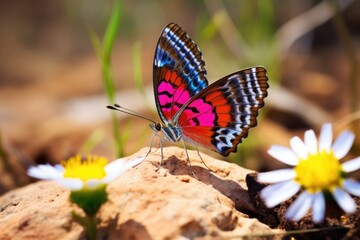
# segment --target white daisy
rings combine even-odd
[[[76,191],[84,189],[95,189],[99,186],[102,186],[107,184],[128,169],[133,167],[141,163],[145,157],[138,157],[130,160],[120,159],[115,160],[109,163],[106,158],[89,155],[84,161],[79,154],[78,156],[73,157],[66,161],[64,161],[59,165],[52,166],[48,164],[44,165],[39,165],[34,167],[30,167],[28,171],[28,175],[35,178],[46,180],[54,180],[63,186],[73,191]]]
[[[356,211],[356,204],[349,194],[356,196],[360,196],[360,182],[346,178],[347,173],[360,169],[360,157],[353,159],[340,165],[339,159],[343,158],[349,151],[354,141],[355,135],[348,131],[344,131],[332,144],[332,126],[329,124],[323,124],[318,141],[313,130],[306,131],[304,137],[304,142],[298,137],[293,137],[290,141],[291,148],[277,145],[272,146],[268,151],[271,156],[284,163],[295,167],[294,168],[278,170],[264,173],[259,173],[258,180],[262,182],[275,183],[264,188],[261,192],[261,197],[264,201],[267,207],[271,208],[290,198],[300,190],[304,190],[289,208],[285,215],[287,219],[296,221],[300,220],[312,207],[312,218],[313,222],[318,223],[323,220],[325,213],[325,201],[324,192],[330,192],[340,207],[347,213],[352,213]]]

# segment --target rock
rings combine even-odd
[[[238,236],[247,236],[254,234],[275,233],[276,231],[261,223],[256,219],[252,219],[247,216],[255,211],[247,192],[245,176],[253,171],[242,168],[237,165],[214,159],[204,154],[200,154],[205,162],[215,172],[210,172],[201,161],[196,151],[189,151],[191,166],[187,162],[183,149],[174,147],[164,148],[164,156],[163,167],[159,168],[160,158],[160,151],[152,152],[144,162],[123,174],[113,182],[108,185],[109,201],[102,206],[98,215],[100,221],[97,239],[207,239],[217,237],[228,238]],[[41,181],[7,193],[0,197],[0,239],[80,239],[85,237],[82,227],[72,219],[72,211],[81,213],[80,209],[68,201],[69,191],[50,181]],[[143,149],[132,156],[145,155],[148,149]]]

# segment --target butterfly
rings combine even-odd
[[[205,63],[202,58],[202,54],[196,43],[190,38],[184,30],[175,23],[170,23],[163,30],[158,41],[155,52],[153,68],[153,84],[156,106],[157,110],[162,122],[155,122],[145,116],[140,116],[152,122],[150,126],[154,131],[156,137],[161,131],[169,141],[176,142],[183,141],[186,150],[185,142],[215,151],[224,156],[237,151],[237,146],[247,136],[250,129],[257,125],[257,118],[259,110],[264,106],[264,99],[267,95],[268,81],[265,68],[260,66],[248,68],[228,75],[209,85],[206,75]],[[131,111],[116,104],[112,106],[108,106],[108,108],[128,113],[132,115],[138,115]]]

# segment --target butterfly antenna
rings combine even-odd
[[[150,119],[148,116],[137,113],[129,109],[123,107],[117,104],[112,105],[108,105],[107,108],[113,110],[114,110],[131,115],[137,117],[147,120],[155,124],[156,124],[156,122]]]

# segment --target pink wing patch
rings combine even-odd
[[[179,118],[178,124],[182,131],[184,140],[193,144],[208,148],[214,151],[217,151],[215,147],[211,144],[213,133],[213,129],[217,117],[213,111],[213,106],[202,98],[200,98],[191,102],[185,109],[182,113]]]
[[[180,116],[179,121],[178,120],[179,125],[182,129],[187,127],[190,126],[214,126],[215,116],[215,114],[211,112],[213,108],[212,105],[206,102],[202,99],[196,99],[187,106],[187,107]]]
[[[160,109],[167,120],[172,119],[177,112],[181,107],[183,105],[188,102],[191,97],[188,90],[187,91],[186,86],[181,80],[177,73],[169,70],[164,69],[165,73],[164,78],[159,84],[157,89]]]

